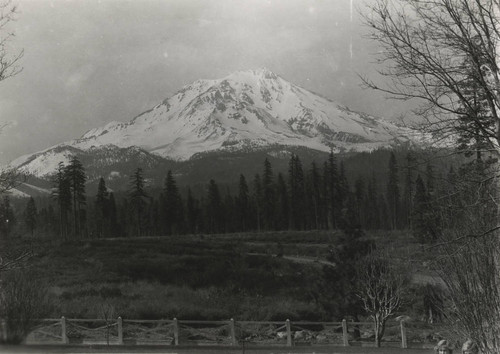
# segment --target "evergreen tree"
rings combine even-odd
[[[130,179],[129,195],[130,203],[130,207],[134,217],[133,220],[132,227],[135,231],[134,233],[139,237],[143,235],[144,231],[145,222],[149,196],[147,194],[145,190],[145,180],[143,176],[143,171],[141,168],[137,168],[133,174]]]
[[[413,152],[409,151],[406,156],[406,169],[404,189],[404,193],[402,201],[403,217],[404,217],[403,224],[408,227],[411,228],[412,211],[414,190],[414,179],[416,159]]]
[[[428,192],[425,187],[425,185],[420,175],[418,175],[415,184],[415,194],[412,218],[412,226],[413,234],[420,243],[425,243],[434,240],[436,236],[432,225],[433,221],[433,215],[435,211],[430,208],[430,204]]]
[[[237,218],[236,203],[235,199],[230,193],[229,189],[227,189],[224,199],[223,204],[224,216],[223,221],[224,219],[224,229],[223,227],[224,232],[229,233],[235,232],[237,229]]]
[[[313,222],[314,228],[318,230],[318,229],[322,228],[323,218],[321,207],[322,207],[321,184],[321,177],[316,164],[313,160],[311,165],[310,176],[310,193],[308,193],[311,199],[312,208],[311,208],[313,216]]]
[[[45,221],[46,223],[45,229],[46,231],[51,233],[53,232],[57,232],[57,218],[56,213],[52,205],[48,205]]]
[[[186,209],[187,231],[192,234],[196,233],[199,231],[200,215],[198,202],[192,195],[191,189],[189,187],[187,193]]]
[[[435,187],[436,182],[435,177],[434,168],[432,164],[428,163],[426,166],[426,180],[427,192],[431,199],[435,198],[434,197],[435,190],[436,186]]]
[[[59,216],[59,231],[61,238],[66,240],[68,236],[69,230],[69,220],[68,215],[71,210],[71,202],[72,200],[69,180],[65,172],[64,164],[61,161],[58,165],[57,173],[56,173],[54,181],[54,187],[52,193],[52,197],[56,200],[58,208]]]
[[[275,221],[275,193],[274,178],[271,164],[267,158],[266,158],[264,162],[264,169],[262,179],[263,196],[262,203],[263,221],[263,225],[265,230],[270,230],[274,229]]]
[[[287,187],[285,179],[281,173],[279,173],[277,181],[277,192],[278,196],[277,207],[277,230],[287,230],[289,227],[289,216],[290,210],[289,203],[289,199]]]
[[[16,224],[16,220],[14,211],[10,203],[10,200],[8,196],[4,196],[0,205],[0,234],[8,237]]]
[[[159,204],[158,200],[151,198],[148,206],[147,219],[147,225],[146,229],[148,235],[160,235],[161,226],[160,217]]]
[[[380,212],[377,201],[377,182],[374,174],[372,173],[371,179],[369,181],[367,195],[367,228],[374,230],[380,229]]]
[[[253,191],[253,196],[255,207],[255,211],[257,228],[257,232],[261,232],[262,220],[262,209],[263,190],[260,175],[256,174],[254,178],[253,186],[254,192]]]
[[[293,154],[289,163],[289,179],[290,213],[291,218],[290,223],[292,229],[301,230],[305,227],[304,213],[305,207],[305,184],[303,171],[301,161],[297,155]]]
[[[95,199],[95,215],[96,233],[96,237],[100,238],[105,235],[106,226],[109,225],[109,206],[108,193],[104,178],[100,177],[97,192]]]
[[[367,200],[365,182],[364,177],[360,176],[355,180],[354,191],[354,203],[355,211],[357,215],[359,224],[364,228],[367,228]]]
[[[388,169],[387,198],[387,202],[390,221],[389,225],[392,230],[397,229],[399,226],[400,198],[399,182],[398,171],[398,167],[396,159],[394,152],[391,152]]]
[[[249,216],[250,212],[250,208],[249,191],[247,183],[245,178],[243,174],[240,174],[239,181],[239,188],[238,195],[236,203],[237,213],[237,217],[239,228],[239,230],[243,231],[247,231],[250,226]]]
[[[26,225],[29,231],[32,239],[34,235],[34,231],[37,226],[37,216],[38,214],[35,202],[33,198],[34,197],[30,197],[27,203],[24,213],[24,217]]]
[[[110,235],[116,237],[116,236],[120,237],[123,236],[123,230],[122,226],[118,223],[118,215],[117,206],[115,200],[114,193],[110,192],[108,201],[109,207],[109,211],[108,209],[109,215]]]
[[[207,197],[206,211],[207,221],[207,231],[210,233],[219,233],[223,232],[224,218],[224,212],[219,190],[217,184],[212,178],[209,183]]]
[[[389,212],[385,196],[381,194],[380,193],[378,200],[379,200],[380,212],[380,229],[384,230],[388,230],[392,228],[392,226],[390,223],[390,219]]]
[[[170,169],[165,180],[163,206],[164,214],[162,215],[164,222],[164,230],[167,235],[183,233],[184,224],[184,217],[183,202],[175,180]]]
[[[69,165],[65,169],[64,173],[68,181],[72,199],[73,222],[74,230],[74,234],[78,237],[85,228],[85,212],[82,207],[86,205],[85,185],[86,177],[83,166],[76,156],[73,156],[70,160]]]
[[[325,190],[325,194],[327,202],[328,210],[328,220],[329,228],[334,229],[338,227],[337,223],[341,208],[340,201],[339,189],[340,189],[339,183],[339,179],[335,157],[332,150],[330,152],[328,159],[324,166]]]
[[[136,221],[137,217],[137,213],[130,205],[128,198],[124,198],[117,209],[118,213],[118,225],[120,225],[120,230],[122,236],[126,237],[130,235],[137,235],[139,231],[138,228],[139,228]]]

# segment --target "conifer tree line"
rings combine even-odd
[[[448,181],[456,179],[456,172],[451,169],[448,176],[437,176],[431,164],[417,164],[415,156],[410,150],[403,161],[398,161],[392,151],[386,165],[387,179],[379,182],[373,172],[368,171],[348,180],[343,161],[339,162],[333,152],[320,164],[314,162],[304,167],[298,155],[291,155],[286,173],[275,172],[269,160],[265,159],[262,166],[262,172],[250,177],[240,174],[236,189],[218,185],[212,178],[201,195],[195,195],[189,186],[181,192],[172,171],[167,171],[160,194],[151,195],[143,170],[139,167],[131,173],[127,191],[117,196],[107,188],[105,179],[100,177],[95,195],[88,196],[85,187],[87,179],[84,168],[77,157],[72,157],[67,165],[60,163],[53,180],[53,190],[50,202],[38,207],[31,197],[20,214],[16,217],[7,198],[0,202],[0,229],[7,235],[17,220],[21,220],[25,231],[32,236],[38,232],[55,235],[62,239],[174,235],[179,234],[251,232],[262,232],[292,230],[327,230],[344,229],[348,226],[368,230],[385,230],[410,229],[421,242],[430,242],[437,238],[442,223],[439,205],[446,193],[452,193]]]

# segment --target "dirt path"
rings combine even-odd
[[[283,255],[281,258],[289,260],[296,263],[305,264],[312,264],[310,263],[321,265],[325,265],[335,267],[336,265],[335,263],[324,260],[321,260],[313,257],[297,256],[289,256]],[[278,257],[276,255],[272,255],[264,253],[247,253],[247,255],[261,256],[276,257]]]

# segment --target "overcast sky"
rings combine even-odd
[[[26,51],[22,61],[23,71],[18,75],[0,83],[0,123],[11,123],[0,136],[0,163],[5,163],[23,154],[31,153],[80,136],[88,130],[113,120],[127,121],[173,94],[187,84],[201,78],[221,78],[235,71],[266,67],[288,80],[357,110],[393,119],[405,109],[393,102],[385,102],[382,95],[360,89],[357,74],[373,74],[373,53],[377,51],[377,46],[360,36],[368,30],[361,26],[357,8],[363,8],[364,0],[84,0],[17,0],[19,7],[18,20],[10,27],[17,34],[10,45],[13,52],[22,48]]]

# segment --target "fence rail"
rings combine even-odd
[[[36,321],[37,325],[31,332],[26,340],[26,344],[97,344],[120,345],[166,345],[170,346],[187,345],[213,345],[222,346],[255,345],[297,346],[302,345],[327,345],[342,346],[359,345],[369,342],[373,337],[373,322],[353,322],[344,320],[340,322],[284,321],[236,321],[232,319],[225,321],[179,320],[175,318],[171,320],[159,320],[115,319],[69,319],[62,317],[58,319],[42,319]],[[386,327],[393,335],[390,340],[393,345],[397,345],[403,348],[408,348],[407,333],[407,328],[404,321],[398,322],[388,322]],[[7,338],[7,326],[0,322],[1,337]]]

